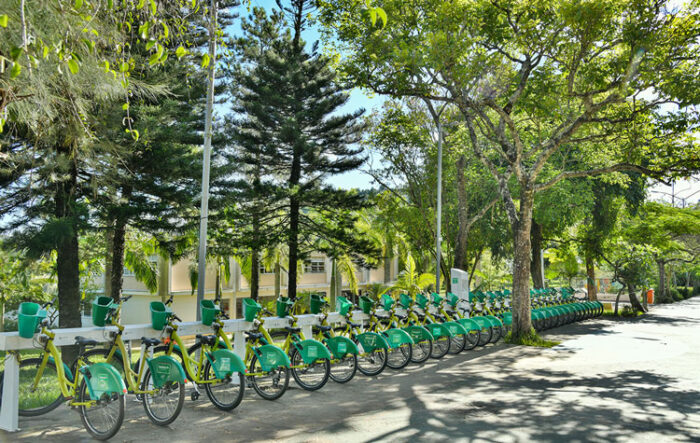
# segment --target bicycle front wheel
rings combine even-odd
[[[149,367],[145,373],[141,387],[141,391],[146,392],[142,396],[143,404],[146,414],[153,423],[160,426],[166,426],[173,422],[179,415],[184,404],[185,396],[185,388],[184,383],[173,381],[166,382],[162,387],[157,388],[153,385],[152,374]]]
[[[250,375],[250,380],[254,389],[263,399],[270,400],[274,400],[278,399],[283,395],[287,388],[289,383],[289,369],[285,367],[278,367],[268,372],[264,372],[258,360],[257,355],[253,355],[249,367],[249,373],[258,375]]]
[[[204,367],[204,388],[211,402],[219,409],[227,411],[235,409],[241,402],[243,398],[245,389],[244,376],[241,372],[234,372],[224,379],[217,379],[211,363],[207,360]]]
[[[18,414],[21,416],[38,416],[50,412],[59,406],[64,399],[60,389],[60,384],[55,364],[51,361],[47,361],[45,366],[41,368],[42,358],[29,358],[21,361],[19,367],[19,385]],[[4,379],[4,372],[0,372],[0,399],[1,401]]]
[[[328,359],[319,359],[310,364],[306,364],[303,360],[301,354],[295,346],[291,351],[290,359],[292,366],[292,374],[297,384],[306,390],[313,391],[320,389],[327,383],[330,375],[330,363]]]
[[[114,436],[119,430],[123,422],[124,418],[126,399],[126,395],[112,394],[111,396],[103,395],[103,398],[95,402],[91,401],[86,382],[83,378],[79,388],[78,399],[81,404],[79,407],[79,411],[83,424],[86,429],[95,439],[102,440],[106,440]]]

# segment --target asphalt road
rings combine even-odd
[[[126,422],[113,441],[290,441],[294,442],[391,441],[626,441],[700,441],[700,297],[679,303],[653,308],[650,314],[632,321],[592,320],[551,331],[546,336],[563,342],[551,349],[490,345],[478,351],[471,351],[395,372],[388,369],[377,378],[358,377],[345,386],[330,382],[319,392],[305,392],[290,382],[290,389],[279,401],[271,402],[259,399],[251,388],[244,401],[233,413],[222,413],[209,404],[205,396],[197,402],[187,401],[180,418],[167,429],[150,424],[139,404],[129,401]],[[62,407],[46,416],[20,419],[21,432],[12,434],[0,431],[0,441],[90,441],[76,413]]]

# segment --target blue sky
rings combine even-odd
[[[363,107],[367,114],[380,107],[385,100],[385,97],[369,94],[359,88],[351,91],[349,102],[340,110],[343,112],[351,112]],[[366,174],[361,171],[354,171],[347,173],[338,175],[327,178],[327,183],[340,188],[350,189],[355,188],[365,189],[372,186],[372,179]],[[250,10],[254,7],[262,7],[269,11],[277,7],[275,0],[250,0]],[[308,45],[312,44],[316,41],[320,41],[320,35],[317,28],[310,28],[304,32],[303,37]],[[231,33],[236,34],[240,32],[240,18],[229,30]],[[243,6],[239,7],[239,13],[241,17],[246,17],[249,15],[245,1]]]

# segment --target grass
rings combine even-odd
[[[643,312],[635,311],[628,306],[623,306],[623,308],[618,311],[617,315],[615,314],[613,309],[605,309],[601,317],[614,318],[635,318],[645,314]]]
[[[534,329],[531,329],[529,334],[524,335],[517,338],[513,338],[511,331],[504,337],[504,342],[511,344],[517,345],[537,347],[546,348],[550,348],[557,345],[562,342],[556,341],[546,340],[537,334]]]

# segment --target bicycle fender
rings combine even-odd
[[[455,321],[449,321],[442,324],[447,328],[448,328],[452,336],[461,335],[466,335],[467,331],[464,326],[459,323]]]
[[[283,350],[277,346],[268,344],[253,349],[253,350],[257,357],[263,371],[268,372],[279,367],[284,367],[289,368],[291,365],[289,358]]]
[[[451,337],[455,335],[451,332],[449,328],[443,324],[438,323],[426,324],[425,327],[431,334],[435,338],[444,336]]]
[[[127,391],[124,381],[118,371],[110,364],[99,362],[79,369],[83,373],[87,386],[91,400],[100,400],[104,394],[110,395],[114,394],[125,395]]]
[[[227,349],[219,349],[212,352],[207,353],[206,356],[213,368],[215,374],[218,379],[224,379],[229,376],[234,372],[245,373],[245,365],[238,355]]]
[[[147,363],[150,369],[152,375],[153,383],[156,388],[160,388],[168,382],[174,381],[180,383],[185,383],[186,377],[184,370],[179,362],[170,356],[163,355],[152,359],[148,359]]]
[[[374,332],[365,332],[355,336],[356,341],[360,345],[362,349],[362,353],[370,353],[377,349],[388,349],[389,345],[386,339],[381,335]]]
[[[409,334],[415,343],[418,343],[419,341],[426,340],[433,341],[434,339],[433,335],[425,328],[421,326],[414,325],[401,328]]]
[[[327,347],[317,340],[308,339],[302,341],[294,342],[294,345],[301,355],[304,363],[309,364],[313,363],[321,359],[327,359],[331,361],[332,357]]]
[[[344,336],[337,336],[333,337],[328,337],[325,341],[328,347],[331,351],[335,359],[340,359],[344,358],[346,354],[358,355],[359,351],[357,345],[351,340]]]

